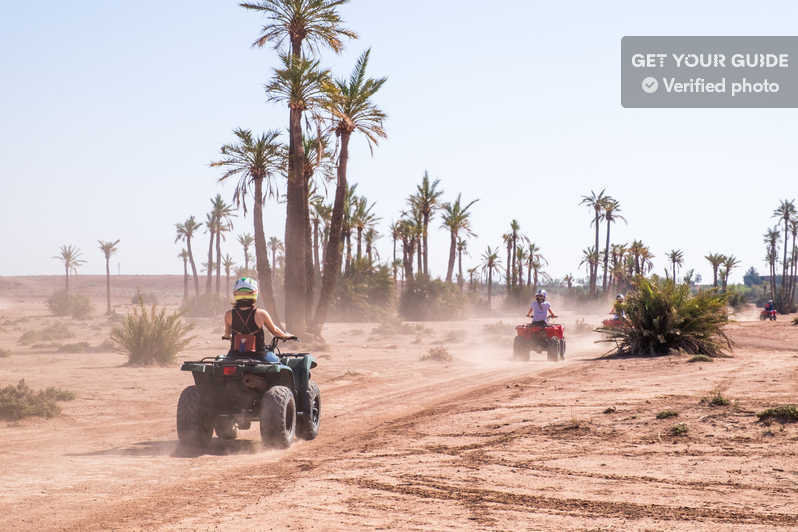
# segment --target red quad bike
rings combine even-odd
[[[624,327],[625,320],[620,318],[614,317],[612,318],[606,319],[602,321],[603,327],[607,329],[618,329]]]
[[[776,314],[777,314],[776,310],[774,309],[772,310],[762,310],[760,314],[760,320],[764,321],[767,320],[775,321],[777,318]]]
[[[550,324],[543,327],[537,325],[527,324],[521,324],[516,327],[516,334],[513,345],[513,359],[528,361],[530,358],[530,351],[533,350],[539,352],[546,351],[548,361],[564,360],[566,345],[566,341],[564,337],[564,326],[560,324]]]

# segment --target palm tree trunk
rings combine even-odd
[[[672,268],[672,272],[674,284],[676,284],[676,261],[673,261]]]
[[[193,255],[190,238],[186,238],[187,251],[188,253],[193,275],[195,294],[195,298],[199,298],[199,282],[197,270],[195,262]]]
[[[423,234],[422,232],[423,240],[423,274],[425,278],[429,279],[428,260],[428,234],[429,216],[425,213],[423,217]]]
[[[397,240],[395,235],[393,235],[393,269],[393,279],[395,285],[397,281],[397,280],[396,249]]]
[[[534,267],[533,272],[534,272],[533,277],[533,293],[536,293],[538,285],[538,269]]]
[[[603,271],[603,281],[602,286],[603,292],[606,292],[608,287],[607,280],[608,282],[608,265],[610,242],[610,235],[611,223],[608,216],[607,224],[605,249]]]
[[[507,245],[507,256],[505,276],[507,293],[509,294],[511,286],[510,267],[511,269],[511,258],[512,242],[508,240]]]
[[[253,209],[254,228],[255,236],[255,255],[256,267],[259,285],[259,298],[273,319],[275,323],[279,323],[280,319],[274,298],[272,282],[272,274],[269,265],[268,256],[262,214],[262,205],[263,197],[262,184],[263,178],[254,178],[254,193],[255,197]]]
[[[417,274],[416,276],[418,280],[424,277],[423,262],[423,250],[422,241],[421,237],[417,237],[416,240],[417,262]]]
[[[304,150],[301,127],[302,110],[293,107],[290,111],[289,132],[290,136],[289,171],[286,193],[285,257],[284,278],[286,326],[294,332],[302,333],[305,329],[306,277],[305,239],[304,220],[306,197],[304,190]]]
[[[107,314],[111,315],[111,307],[110,284],[110,257],[106,256],[106,284]]]
[[[595,260],[591,266],[591,292],[593,296],[597,295],[597,278],[598,260]],[[599,251],[599,222],[600,218],[598,209],[596,209],[594,224],[595,222],[595,246],[594,248],[597,255]]]
[[[304,244],[303,248],[305,264],[305,324],[310,323],[312,319],[314,296],[314,284],[315,272],[313,250],[313,244],[308,201],[309,195],[309,182],[313,172],[308,173],[303,171],[303,214]]]
[[[320,298],[313,320],[313,331],[320,334],[327,317],[328,307],[333,295],[341,268],[342,252],[341,244],[343,220],[344,214],[344,204],[347,188],[347,178],[348,146],[351,133],[343,130],[340,139],[341,143],[338,161],[336,191],[331,218],[328,243],[325,249],[325,260]]]
[[[452,282],[452,278],[454,267],[455,258],[456,250],[457,232],[453,230],[450,230],[450,246],[448,262],[446,279],[446,283],[449,284]]]
[[[461,292],[463,291],[464,279],[463,280],[462,267],[462,249],[458,250],[458,284],[460,288]]]
[[[345,234],[346,244],[346,256],[345,271],[348,272],[350,271],[352,262],[352,252],[351,235],[351,231]]]
[[[278,248],[274,247],[271,249],[272,257],[272,261],[273,269],[272,276],[273,282],[275,282],[277,269],[276,254],[277,249]]]
[[[492,270],[490,267],[488,270],[488,307],[489,311],[491,309],[492,289]]]
[[[244,247],[243,249],[245,261],[244,269],[247,270],[249,269],[249,258],[248,247]]]
[[[362,256],[361,252],[362,248],[362,236],[363,228],[361,227],[357,227],[357,252],[356,256],[358,261],[360,260]]]
[[[215,286],[217,295],[220,295],[221,263],[222,259],[221,256],[221,229],[216,231],[216,284]]]
[[[65,293],[69,294],[69,268],[67,264],[65,262]]]
[[[530,260],[527,265],[527,286],[533,285],[532,284],[531,278],[532,266],[532,260],[530,257]]]
[[[788,307],[786,287],[787,279],[787,269],[788,267],[787,256],[789,236],[788,227],[788,217],[784,217],[784,247],[783,266],[782,289],[782,298],[783,311],[786,312]]]
[[[188,283],[189,285],[188,277],[187,258],[183,257],[184,267],[184,273],[183,286],[184,286],[183,303],[187,302],[188,298]]]
[[[314,218],[313,227],[313,245],[314,263],[315,279],[319,278],[321,274],[321,266],[319,254],[319,220]]]
[[[210,236],[208,252],[207,276],[206,281],[206,294],[210,293],[212,288],[213,270],[213,249],[215,232],[212,227],[209,230]]]

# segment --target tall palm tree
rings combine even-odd
[[[235,216],[234,211],[234,207],[223,200],[221,194],[218,194],[211,200],[212,206],[211,212],[213,220],[214,232],[216,236],[215,246],[216,250],[216,281],[215,286],[217,295],[220,295],[220,282],[222,261],[221,252],[221,241],[224,237],[223,234],[232,230],[232,223],[231,218]]]
[[[222,263],[224,267],[226,279],[226,285],[228,289],[232,289],[231,282],[230,284],[231,269],[235,266],[235,262],[229,254],[227,254],[222,258]]]
[[[370,50],[366,50],[359,58],[349,79],[338,79],[328,86],[324,108],[333,115],[335,133],[339,140],[336,191],[330,225],[330,235],[324,257],[325,262],[320,299],[313,320],[313,328],[319,333],[327,317],[327,312],[341,268],[341,241],[344,212],[344,202],[347,190],[347,169],[349,154],[349,143],[353,133],[358,132],[364,135],[372,152],[379,139],[387,136],[383,128],[386,115],[373,103],[372,98],[386,82],[387,78],[367,78],[366,73]]]
[[[543,265],[547,265],[549,263],[542,254],[540,249],[534,242],[529,242],[526,252],[528,273],[528,278],[527,285],[531,284],[533,287],[533,292],[537,290],[538,282],[538,274]],[[534,278],[530,279],[532,270],[534,273]]]
[[[116,241],[106,241],[98,240],[99,248],[104,254],[106,265],[106,286],[107,314],[111,314],[110,278],[110,258],[117,250],[117,246],[121,240],[117,239]]]
[[[374,227],[375,224],[381,220],[373,211],[375,203],[368,204],[368,200],[365,196],[361,196],[356,200],[353,213],[352,224],[357,232],[357,259],[362,258],[362,239],[365,231]]]
[[[475,267],[468,269],[467,272],[469,275],[469,287],[471,291],[475,291],[476,289],[476,285],[475,281],[474,276],[478,271],[479,270],[479,266],[475,266]]]
[[[478,198],[463,206],[461,202],[461,194],[459,194],[454,202],[447,202],[442,205],[442,223],[441,227],[449,230],[450,234],[450,245],[449,256],[446,279],[446,283],[452,283],[452,278],[456,253],[461,234],[469,236],[475,236],[471,229],[470,213],[469,210],[478,200]],[[462,268],[460,265],[458,284],[462,284]]]
[[[412,207],[420,213],[422,224],[422,242],[423,262],[423,275],[429,279],[428,256],[428,230],[429,224],[435,213],[440,207],[440,198],[444,191],[437,188],[440,184],[440,179],[430,180],[428,172],[425,170],[422,181],[416,188],[416,192],[407,199]]]
[[[734,255],[730,255],[725,258],[723,265],[724,270],[722,276],[722,291],[725,292],[727,287],[728,278],[732,270],[740,264],[740,261]]]
[[[506,286],[507,291],[509,295],[509,292],[512,284],[511,273],[512,251],[512,233],[506,233],[502,235],[503,244],[505,244],[506,252],[505,276]]]
[[[493,273],[495,272],[499,273],[501,262],[498,256],[498,250],[488,246],[482,257],[482,270],[488,273],[488,309],[490,310],[491,306],[492,292],[492,283]]]
[[[220,183],[233,176],[238,177],[233,198],[236,207],[242,206],[245,214],[247,213],[246,199],[249,194],[253,193],[253,215],[255,239],[256,269],[260,288],[260,298],[274,319],[279,322],[279,317],[275,303],[272,286],[272,277],[268,259],[262,213],[265,197],[274,195],[275,191],[271,178],[279,171],[282,158],[280,145],[276,140],[279,136],[279,131],[269,131],[255,138],[250,130],[236,129],[234,133],[237,143],[223,145],[220,150],[221,159],[211,163],[211,167],[226,167],[225,173],[219,178]]]
[[[606,241],[604,255],[602,290],[606,292],[608,288],[608,263],[610,248],[610,240],[611,224],[619,220],[623,221],[625,223],[627,222],[625,218],[617,212],[621,211],[619,201],[612,198],[607,198],[603,206],[602,218],[606,221]]]
[[[396,285],[397,279],[397,270],[399,265],[401,265],[396,256],[397,241],[401,238],[401,227],[400,222],[391,222],[390,229],[393,246],[392,248],[393,258],[392,266],[393,272],[393,280]]]
[[[605,194],[605,189],[603,189],[597,194],[592,190],[589,195],[582,196],[580,204],[588,206],[593,211],[593,218],[592,223],[595,227],[595,243],[593,249],[597,251],[599,248],[599,225],[601,217],[607,203],[611,198]],[[595,263],[590,265],[589,280],[589,290],[592,295],[596,296],[597,274],[598,259]]]
[[[249,249],[252,245],[254,243],[254,239],[251,234],[247,233],[238,236],[238,243],[242,246],[245,260],[244,269],[247,270],[249,269]]]
[[[178,255],[178,258],[182,259],[183,264],[184,268],[183,285],[184,289],[183,294],[183,303],[187,302],[188,298],[189,275],[188,274],[188,264],[189,254],[184,247]]]
[[[798,249],[796,249],[796,237],[798,237],[798,216],[790,221],[790,228],[792,236],[792,248],[790,278],[789,295],[788,300],[791,304],[795,299],[796,268],[798,270]]]
[[[208,260],[207,264],[213,264],[213,256],[214,236],[215,238],[217,223],[212,211],[206,214],[206,220],[204,224],[206,231],[209,235]],[[205,291],[206,294],[211,294],[213,271],[211,267],[207,272]]]
[[[779,217],[783,223],[783,237],[784,241],[783,260],[782,267],[783,265],[781,292],[778,303],[782,307],[781,312],[789,312],[790,303],[788,300],[787,282],[788,276],[788,267],[789,263],[787,257],[788,253],[789,231],[789,226],[790,222],[797,212],[794,200],[781,200],[779,207],[773,211],[773,217]]]
[[[518,232],[520,229],[520,225],[517,220],[513,219],[510,224],[511,248],[509,255],[512,259],[510,267],[510,281],[508,287],[508,289],[516,283],[518,271],[517,262],[517,248]]]
[[[594,271],[594,267],[598,262],[599,258],[598,253],[595,248],[591,247],[587,247],[582,252],[582,258],[579,265],[587,267],[588,279]]]
[[[199,279],[191,245],[191,241],[194,236],[194,233],[202,226],[195,220],[194,216],[190,216],[185,222],[176,224],[176,235],[175,242],[181,241],[185,241],[187,251],[192,269],[195,293],[195,297],[199,297]]]
[[[463,253],[468,254],[467,249],[467,241],[459,237],[456,244],[457,257],[458,263],[458,275],[457,282],[462,292],[464,282],[462,266],[462,257]]]
[[[271,251],[272,257],[272,262],[275,266],[275,270],[272,272],[276,271],[277,257],[277,252],[284,252],[285,248],[283,243],[278,237],[272,236],[269,240],[267,244],[268,249]]]
[[[683,266],[684,256],[683,251],[679,249],[674,249],[669,252],[665,254],[672,266],[672,278],[675,284],[677,281],[677,266]]]
[[[63,245],[58,250],[58,254],[54,258],[63,262],[65,273],[65,292],[69,293],[69,278],[70,274],[77,274],[78,268],[87,262],[82,257],[82,252],[76,246],[70,245]]]
[[[716,288],[718,287],[718,272],[720,267],[726,259],[725,255],[718,253],[710,253],[704,257],[711,265],[713,272],[713,287]]]
[[[373,264],[373,255],[376,251],[373,245],[376,240],[381,236],[379,232],[372,226],[367,229],[367,230],[364,236],[365,244],[365,254],[368,259],[368,262],[370,266]],[[377,257],[379,261],[379,254],[377,251]]]
[[[573,275],[569,273],[565,276],[564,276],[563,280],[566,284],[567,290],[568,288],[569,293],[571,292],[574,280],[574,279]]]
[[[778,243],[780,239],[780,232],[778,226],[770,229],[764,234],[764,241],[766,245],[766,260],[769,264],[770,276],[770,296],[774,301],[776,298],[775,292],[776,276],[776,263],[778,259]]]

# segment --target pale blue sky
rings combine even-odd
[[[711,273],[702,257],[710,250],[734,254],[763,271],[761,237],[780,198],[796,198],[796,109],[623,109],[620,105],[620,40],[623,35],[791,35],[798,22],[798,6],[793,2],[565,2],[441,0],[353,0],[342,12],[349,26],[360,34],[339,57],[325,51],[322,62],[339,75],[348,73],[357,55],[372,46],[371,75],[391,78],[376,99],[389,115],[388,137],[371,158],[363,139],[354,139],[349,177],[376,205],[386,228],[426,169],[442,180],[447,197],[481,198],[474,210],[474,226],[480,237],[471,241],[470,267],[488,244],[497,246],[512,217],[541,247],[555,276],[577,271],[580,252],[592,242],[588,211],[578,205],[581,194],[603,188],[620,200],[629,224],[616,227],[614,241],[642,238],[657,256],[655,269],[661,273],[666,250],[684,248],[687,263],[708,278]],[[231,187],[218,185],[208,164],[236,126],[260,130],[287,127],[287,110],[267,102],[262,88],[277,57],[272,49],[250,49],[263,19],[227,1],[42,2],[5,5],[0,24],[2,80],[0,87],[0,206],[2,210],[0,275],[61,273],[58,263],[50,258],[64,242],[80,246],[89,262],[82,273],[101,273],[105,267],[95,240],[122,238],[118,261],[124,274],[181,272],[173,225],[192,214],[203,220],[211,196],[220,191],[229,198]],[[449,236],[437,229],[431,237],[433,272],[444,274]],[[283,237],[284,205],[267,206],[266,233]],[[390,254],[390,239],[382,238],[379,246],[384,258]],[[231,241],[226,248],[237,259],[242,253]],[[206,248],[205,234],[200,236],[195,248]]]

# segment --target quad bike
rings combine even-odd
[[[602,322],[603,328],[608,329],[618,329],[623,328],[626,322],[624,319],[613,315],[613,318],[603,320]]]
[[[526,324],[516,325],[516,336],[513,343],[513,359],[529,361],[531,349],[537,352],[546,351],[548,360],[551,361],[563,360],[566,348],[566,341],[564,337],[564,326],[560,324],[549,324],[544,327],[538,325]]]
[[[764,321],[767,320],[775,321],[777,318],[777,312],[774,308],[773,310],[762,310],[760,314],[760,320]]]
[[[180,370],[192,372],[195,384],[184,389],[179,398],[176,417],[178,438],[181,443],[189,446],[203,448],[209,444],[214,430],[220,439],[231,440],[237,437],[239,429],[249,429],[252,421],[259,421],[261,438],[265,446],[288,448],[296,436],[308,440],[315,439],[319,432],[321,401],[319,388],[311,379],[311,370],[318,365],[309,353],[281,353],[277,347],[279,339],[274,338],[269,349],[277,355],[279,361],[269,362],[259,359],[225,355],[184,362]]]

